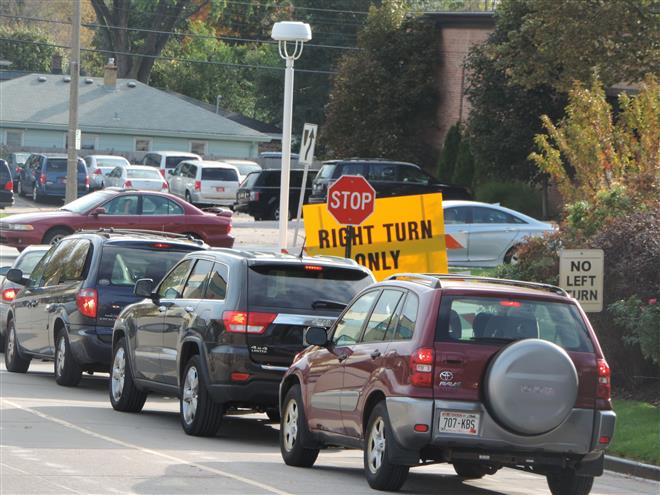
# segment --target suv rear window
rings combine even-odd
[[[251,266],[248,272],[248,306],[259,306],[310,310],[315,309],[313,305],[320,301],[346,304],[360,291],[372,283],[372,279],[364,272],[360,270],[312,265],[262,264]]]
[[[475,343],[503,343],[530,338],[539,338],[556,344],[570,351],[593,352],[593,346],[587,329],[576,307],[572,304],[539,300],[493,297],[444,296],[442,300],[436,335],[436,341]]]
[[[258,179],[262,173],[260,172],[255,172],[248,174],[241,185],[242,188],[250,188],[254,187],[257,182]]]
[[[232,169],[214,168],[203,168],[201,178],[203,180],[226,181],[238,181],[238,175],[236,171]]]
[[[122,245],[105,245],[103,249],[99,268],[98,285],[106,285],[132,287],[138,279],[145,278],[153,279],[155,283],[159,282],[163,277],[188,251],[177,249],[151,248],[147,245],[132,246]]]

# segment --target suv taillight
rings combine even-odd
[[[90,180],[88,176],[85,176],[85,187],[88,188],[89,188],[90,184]]]
[[[13,180],[9,180],[4,186],[4,190],[9,191],[13,191]]]
[[[597,409],[603,409],[608,410],[612,408],[611,403],[611,371],[606,359],[598,359],[597,362],[598,375],[597,379],[596,400],[596,405]]]
[[[197,192],[201,191],[201,182],[200,180],[196,180],[194,184],[194,190]]]
[[[410,382],[413,386],[429,388],[432,387],[433,381],[434,350],[430,348],[420,348],[413,352],[410,358]]]
[[[160,173],[163,178],[166,178],[166,170],[161,168],[160,170],[159,168]]]
[[[165,192],[169,191],[169,186],[167,182],[163,182],[162,186],[161,187],[161,191],[165,191]]]
[[[2,300],[8,302],[9,302],[13,301],[16,297],[20,289],[14,288],[7,288],[9,289],[4,289],[2,292]]]
[[[42,186],[43,185],[45,184],[47,179],[45,174],[41,174],[39,177],[39,182]]]
[[[250,201],[259,201],[260,194],[261,193],[257,191],[253,191],[251,192],[250,193]]]
[[[96,289],[81,289],[76,296],[76,300],[77,306],[81,314],[87,317],[96,318],[97,314],[98,300],[98,294]]]
[[[124,183],[124,188],[132,188],[133,186],[131,180],[126,180]]]
[[[267,327],[273,322],[277,315],[272,313],[251,312],[233,311],[225,311],[223,314],[223,321],[227,332],[236,333],[245,333],[260,334],[264,333]]]
[[[95,169],[94,174],[97,175],[102,175],[102,170],[100,168],[96,168],[98,169]]]

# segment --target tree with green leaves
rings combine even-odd
[[[334,156],[373,156],[414,161],[432,168],[437,164],[431,147],[425,141],[426,132],[435,126],[436,88],[435,65],[436,55],[435,25],[423,18],[407,16],[407,3],[401,0],[385,0],[380,8],[371,7],[365,27],[358,37],[359,50],[345,55],[339,66],[326,112],[326,123],[322,131],[322,138]]]
[[[437,175],[440,180],[449,184],[453,179],[455,167],[461,141],[461,132],[459,124],[455,124],[448,130],[438,162],[438,170]]]
[[[59,53],[59,49],[51,46],[52,41],[45,32],[32,28],[28,28],[20,24],[12,26],[0,26],[0,47],[0,59],[6,60],[12,63],[10,68],[14,70],[19,70],[39,72],[50,72],[53,54]],[[4,41],[6,40],[16,40],[14,41]]]
[[[267,121],[272,122],[278,117],[263,100],[270,92],[280,94],[283,90],[282,75],[280,70],[254,68],[258,66],[277,66],[280,60],[275,47],[271,45],[241,44],[230,44],[213,36],[214,30],[202,21],[191,21],[186,30],[194,35],[185,37],[173,36],[163,51],[163,56],[171,59],[156,62],[152,75],[152,85],[177,92],[216,105],[216,98],[220,96],[222,108]],[[183,60],[201,60],[208,63],[190,63]]]
[[[637,199],[637,204],[653,200],[657,206],[660,199],[660,87],[655,76],[650,75],[645,78],[638,95],[632,98],[624,94],[620,96],[621,111],[615,119],[603,87],[597,80],[589,88],[576,81],[569,95],[566,117],[556,124],[545,114],[542,119],[545,132],[537,135],[535,141],[539,151],[531,154],[530,158],[544,171],[552,176],[564,198],[568,201],[584,201],[593,203],[602,191],[611,191],[615,186],[624,188],[629,197]]]
[[[468,94],[472,107],[468,123],[468,132],[477,164],[477,175],[480,181],[489,178],[507,180],[514,177],[528,182],[542,178],[538,168],[528,158],[534,147],[534,136],[543,131],[539,116],[545,114],[555,122],[563,116],[568,87],[574,79],[589,84],[595,74],[601,74],[606,85],[624,81],[639,80],[645,72],[658,72],[658,15],[653,13],[650,0],[562,0],[502,0],[495,11],[496,26],[486,43],[473,48],[468,57]]]
[[[118,66],[118,78],[132,78],[147,83],[157,58],[165,47],[174,30],[183,27],[187,20],[206,9],[218,8],[220,0],[91,0],[98,22],[101,26],[101,47],[110,51]]]

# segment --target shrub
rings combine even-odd
[[[627,193],[624,187],[618,185],[608,189],[597,192],[592,204],[585,200],[577,201],[566,206],[566,221],[567,227],[571,232],[574,237],[590,237],[600,230],[608,219],[632,213],[638,205]]]
[[[561,240],[559,232],[553,232],[540,237],[528,238],[518,249],[518,260],[517,264],[499,265],[495,271],[495,277],[552,284],[558,284],[559,258],[558,253],[561,246]]]
[[[452,179],[452,183],[470,187],[473,183],[475,168],[474,159],[469,142],[466,138],[463,138],[459,146],[455,167]]]
[[[452,181],[459,150],[459,146],[461,142],[461,136],[459,124],[455,124],[449,129],[442,148],[438,162],[438,178],[442,181],[448,183]]]
[[[476,186],[475,199],[488,203],[499,203],[504,206],[531,216],[537,218],[541,216],[542,207],[541,204],[541,193],[529,185],[519,182],[486,182]]]
[[[652,360],[655,364],[660,364],[660,308],[655,297],[645,302],[635,295],[625,300],[618,301],[608,307],[608,311],[613,315],[616,324],[627,330],[628,335],[624,336],[624,341],[629,344],[639,344],[641,351],[645,358]]]

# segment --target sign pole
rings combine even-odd
[[[77,179],[78,175],[77,170],[78,165],[77,161],[78,139],[77,141],[78,117],[78,97],[80,65],[80,39],[81,11],[80,0],[74,0],[73,5],[73,22],[71,34],[70,75],[71,76],[69,98],[69,115],[67,149],[67,179],[65,189],[65,203],[69,203],[77,198],[78,189],[77,184]]]
[[[345,258],[349,259],[351,258],[351,254],[352,246],[354,235],[354,226],[349,224],[346,228],[346,232],[345,253]]]

